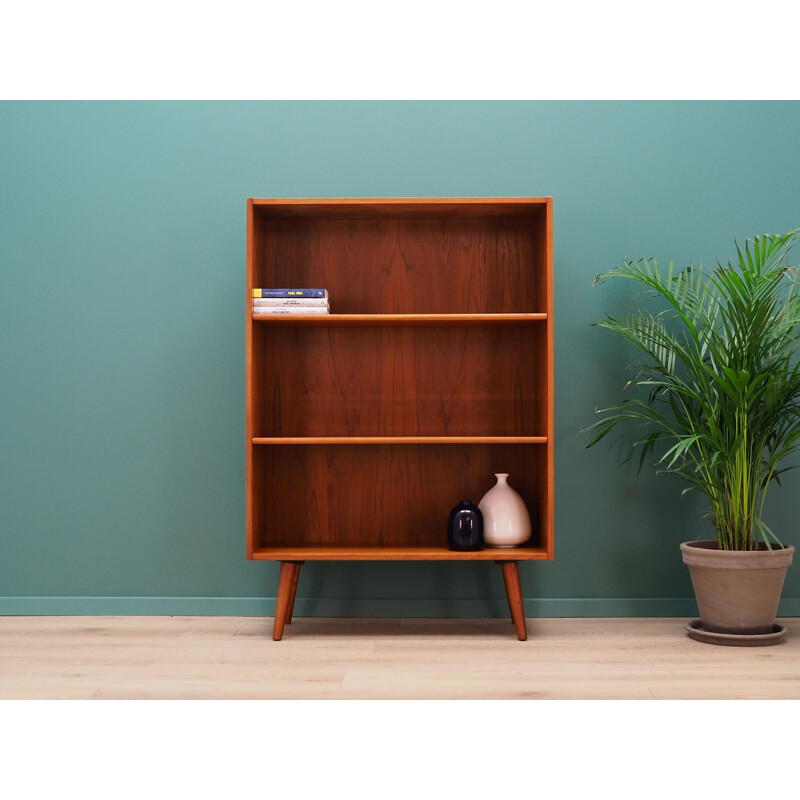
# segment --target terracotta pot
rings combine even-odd
[[[688,566],[694,589],[703,628],[707,632],[740,635],[772,633],[786,571],[792,562],[795,547],[774,548],[771,552],[762,545],[755,551],[729,551],[720,549],[716,541],[693,541],[680,544],[684,563]]]

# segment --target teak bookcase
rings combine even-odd
[[[247,332],[246,337],[247,559],[281,561],[273,639],[279,640],[291,618],[301,564],[311,560],[485,560],[500,563],[517,636],[527,638],[518,563],[553,558],[553,397],[552,198],[247,200]],[[497,472],[505,472],[531,512],[534,534],[529,543],[518,548],[457,552],[447,549],[446,529],[449,510],[462,499],[477,501],[494,485]],[[285,315],[254,319],[250,305],[253,287],[323,287],[329,291],[331,315]]]

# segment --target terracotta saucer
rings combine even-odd
[[[703,630],[701,620],[697,619],[686,624],[685,629],[691,638],[702,642],[720,645],[737,646],[763,646],[776,644],[782,641],[786,631],[786,626],[777,623],[773,624],[773,631],[766,634],[730,634],[707,631]]]

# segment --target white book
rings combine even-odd
[[[253,298],[279,298],[302,297],[317,297],[328,298],[328,290],[321,288],[253,288]]]
[[[327,306],[328,302],[327,298],[258,298],[253,300],[254,307],[277,306]]]
[[[330,310],[326,307],[304,306],[259,306],[253,308],[253,314],[257,316],[281,314],[328,314]]]

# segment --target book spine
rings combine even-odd
[[[253,314],[257,316],[263,315],[286,314],[328,314],[330,310],[326,307],[314,306],[260,306],[253,308]]]
[[[328,293],[326,289],[316,288],[255,288],[253,291],[253,298],[290,298],[299,297],[304,298],[308,297],[313,298],[328,298]]]
[[[328,299],[323,297],[321,298],[268,298],[264,299],[258,298],[253,298],[253,307],[259,307],[282,306],[324,306],[328,305]]]

